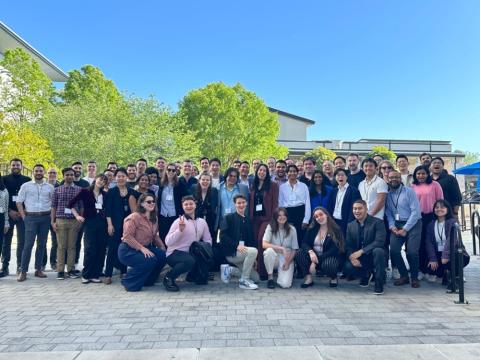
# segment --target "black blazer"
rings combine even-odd
[[[379,219],[369,215],[367,215],[364,224],[364,239],[363,250],[364,254],[370,254],[374,248],[383,248],[386,237],[386,232],[384,222]],[[358,222],[355,220],[348,224],[346,236],[346,256],[348,257],[354,252],[360,249],[358,226]]]
[[[181,203],[182,197],[188,195],[188,192],[186,187],[183,183],[179,181],[175,187],[174,185],[173,191],[175,207],[175,210],[177,217],[183,214],[183,209]],[[158,214],[160,215],[161,209],[161,205],[162,195],[164,187],[160,186],[158,191],[157,206],[158,210]]]
[[[131,212],[128,202],[130,196],[134,196],[133,193],[134,190],[131,188],[127,188],[127,194],[125,198],[121,197],[119,188],[116,186],[108,190],[106,195],[105,204],[105,209],[106,217],[110,217],[112,220],[112,224],[116,227],[123,226],[123,221]],[[125,210],[125,204],[128,207]]]
[[[196,211],[196,217],[202,217],[206,216],[206,221],[209,226],[210,230],[214,229],[218,212],[219,200],[218,193],[218,189],[211,187],[209,197],[206,197],[203,203],[201,196],[197,196],[197,192],[200,185],[196,184],[191,187],[190,193],[195,199],[197,204]],[[212,238],[214,235],[212,233]]]
[[[354,220],[353,209],[353,203],[357,200],[361,199],[360,192],[354,186],[349,185],[347,189],[344,197],[342,206],[341,210],[342,222],[349,222]],[[327,209],[332,217],[335,207],[336,200],[338,192],[338,187],[335,187],[331,194],[327,207]]]
[[[245,246],[252,247],[256,247],[256,243],[254,239],[253,228],[252,224],[249,217],[247,213],[245,213],[245,218],[243,218],[235,212],[236,213],[227,214],[225,217],[225,223],[224,227],[220,230],[220,242],[223,253],[225,257],[230,256],[235,256],[239,242],[240,237],[242,229],[242,226],[246,226],[246,231],[245,229],[246,237],[244,240]],[[243,220],[245,220],[245,225],[243,225]]]
[[[323,250],[321,258],[335,257],[340,258],[342,257],[342,252],[340,248],[336,245],[332,238],[330,234],[327,234],[323,244]],[[313,250],[314,242],[319,230],[320,226],[317,222],[314,227],[308,229],[306,234],[302,242],[302,249],[307,250],[305,251]]]

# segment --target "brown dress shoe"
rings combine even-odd
[[[109,285],[112,284],[112,278],[110,277],[105,277],[104,279],[104,283],[105,285]]]
[[[45,274],[40,270],[36,270],[34,274],[35,277],[42,278],[47,278],[47,275]]]
[[[18,282],[22,282],[26,280],[27,276],[26,272],[20,272],[20,273],[17,279]]]
[[[420,287],[420,283],[418,279],[412,279],[411,282],[411,287],[414,288],[418,288]]]
[[[405,285],[410,283],[410,281],[408,277],[400,277],[400,278],[394,281],[394,285],[396,286],[400,286]]]

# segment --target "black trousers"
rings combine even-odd
[[[84,234],[84,225],[82,225],[79,229],[77,234],[76,249],[75,260],[75,264],[78,264],[80,256],[82,243],[82,238]]]
[[[335,279],[339,270],[341,269],[342,263],[341,259],[338,257],[319,257],[319,261],[316,267],[317,272],[318,272],[331,278],[331,279]],[[297,269],[299,273],[303,277],[310,274],[310,267],[312,263],[310,257],[309,253],[304,249],[299,249],[295,257],[295,261],[297,265]]]
[[[84,225],[84,254],[82,276],[86,279],[92,279],[99,278],[102,271],[105,259],[108,235],[107,232],[107,224],[106,220],[100,216],[94,216],[96,217],[86,219]]]
[[[360,268],[353,266],[349,259],[346,260],[344,267],[343,272],[346,276],[350,276],[363,278],[367,278],[370,273],[375,273],[375,281],[383,284],[385,277],[385,250],[382,248],[374,248],[370,254],[366,254],[362,255],[359,259],[361,266]]]
[[[14,231],[14,227],[16,227],[17,241],[16,257],[17,259],[17,268],[19,268],[21,264],[22,259],[22,255],[25,242],[25,225],[23,219],[19,218],[21,219],[15,221],[9,217],[9,222],[10,226],[8,231],[5,235],[3,240],[2,251],[2,268],[8,268],[11,257],[11,245]]]
[[[305,205],[301,205],[301,206],[292,207],[288,207],[286,208],[288,217],[288,222],[295,227],[297,234],[298,245],[301,246],[305,232],[302,228],[303,221],[305,214]]]
[[[434,216],[433,212],[431,213],[425,214],[423,213],[421,214],[422,218],[422,226],[421,239],[419,251],[419,270],[423,273],[427,273],[428,257],[426,249],[426,234],[427,228],[430,223],[430,222],[434,220]]]
[[[210,264],[206,263],[199,258],[191,254],[184,251],[174,250],[172,254],[167,257],[167,263],[172,269],[166,276],[174,280],[179,276],[184,273],[188,273],[187,278],[192,281],[201,281],[205,282],[208,281],[208,273]]]
[[[119,261],[118,254],[118,249],[121,242],[121,238],[123,234],[123,223],[121,224],[113,224],[115,230],[113,236],[108,236],[108,247],[106,263],[105,268],[105,277],[112,277],[114,267],[118,269],[123,275],[127,270],[127,266],[123,264]]]
[[[167,235],[173,222],[179,217],[177,216],[169,217],[165,217],[161,215],[160,215],[158,220],[159,224],[159,232],[160,238],[164,243],[165,241],[166,235]]]

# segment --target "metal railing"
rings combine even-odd
[[[480,214],[478,210],[475,210],[471,215],[471,228],[473,247],[473,254],[477,256],[477,252],[476,241],[478,238],[479,244],[478,242],[479,250],[480,253]],[[475,222],[476,219],[476,224]]]
[[[463,244],[460,225],[456,223],[452,228],[450,234],[450,289],[447,290],[447,293],[457,293],[457,281],[458,283],[458,291],[459,297],[458,301],[454,301],[454,303],[459,304],[468,304],[468,301],[465,300],[464,277],[464,257],[465,249]],[[455,232],[457,236],[457,244],[455,241]]]

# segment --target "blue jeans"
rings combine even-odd
[[[50,215],[36,216],[26,215],[24,220],[25,226],[25,242],[22,254],[21,265],[21,272],[28,272],[31,254],[36,239],[37,241],[35,256],[35,270],[41,270],[43,263],[43,259],[49,230],[50,228]]]

